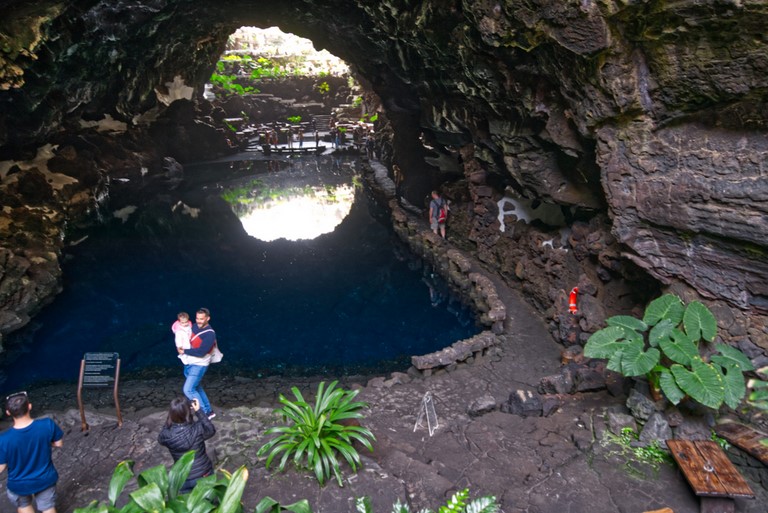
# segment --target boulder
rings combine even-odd
[[[623,429],[630,428],[636,432],[637,430],[637,424],[635,418],[630,415],[622,413],[610,412],[608,414],[608,425],[611,432],[616,435],[620,435]]]
[[[495,410],[497,405],[494,397],[490,395],[484,395],[472,401],[467,408],[467,414],[471,417],[478,417]]]
[[[666,440],[672,439],[672,430],[667,421],[661,413],[656,412],[651,414],[640,433],[638,442],[640,446],[645,447],[656,441],[661,448],[666,447]]]
[[[606,387],[605,374],[596,369],[585,366],[579,366],[574,373],[574,382],[576,392],[584,392],[600,390]]]
[[[572,375],[569,369],[563,369],[560,374],[557,374],[543,377],[540,381],[538,388],[539,392],[543,394],[571,394],[574,389],[574,381]]]
[[[631,391],[626,403],[627,408],[631,411],[633,416],[641,422],[646,421],[657,411],[655,403],[651,399],[634,389]]]
[[[524,417],[533,416],[541,416],[543,406],[541,398],[539,395],[533,392],[524,390],[517,390],[511,394],[507,402],[501,406],[501,412],[508,413]]]

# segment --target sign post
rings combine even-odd
[[[425,417],[430,438],[439,426],[438,420],[431,392],[427,391],[422,398],[417,419],[414,428],[414,432],[420,427],[422,427],[422,423]]]
[[[113,394],[118,422],[118,427],[121,427],[123,422],[118,397],[120,366],[120,359],[118,353],[102,352],[96,353],[85,353],[81,363],[78,385],[77,396],[81,419],[81,430],[85,431],[89,429],[85,416],[85,412],[82,397],[82,388],[103,388],[113,385]]]

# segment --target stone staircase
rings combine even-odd
[[[313,115],[313,119],[315,122],[317,131],[322,132],[327,132],[330,130],[330,126],[331,116],[329,115]]]

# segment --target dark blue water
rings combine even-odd
[[[264,162],[250,163],[233,174],[231,167],[207,166],[188,170],[186,180],[151,203],[140,204],[125,224],[116,219],[88,234],[88,239],[66,251],[64,291],[24,330],[9,337],[0,368],[1,389],[12,391],[39,382],[55,380],[76,381],[83,352],[116,350],[121,356],[124,373],[156,370],[180,371],[170,328],[179,310],[193,312],[204,305],[212,311],[212,322],[225,358],[218,369],[250,375],[301,374],[351,374],[406,369],[411,355],[429,353],[478,332],[473,317],[420,262],[399,245],[387,221],[387,215],[358,187],[349,214],[334,231],[312,240],[263,242],[247,235],[232,209],[221,197],[222,191],[250,184],[254,177],[275,184],[353,183],[351,167],[337,160],[313,158],[312,162],[272,164],[270,170]],[[199,210],[196,217],[183,214],[179,202]]]

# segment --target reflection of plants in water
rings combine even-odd
[[[301,187],[297,186],[269,186],[259,179],[255,179],[239,187],[227,189],[220,194],[221,198],[234,207],[236,212],[248,210],[240,207],[262,204],[299,197],[308,197],[317,198],[328,205],[341,201],[337,194],[344,192],[345,185],[338,186],[327,184],[321,187],[314,187],[307,185]],[[358,184],[361,179],[357,176]]]

